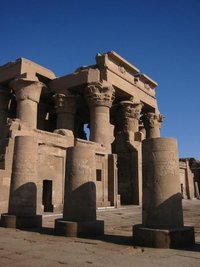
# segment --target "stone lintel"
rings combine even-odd
[[[133,76],[138,73],[140,73],[140,70],[133,65],[131,64],[115,52],[113,51],[108,52],[103,54],[99,54],[99,52],[96,56],[96,61],[98,66],[103,67],[101,66],[107,67],[111,66],[109,65],[110,61],[122,67],[130,72]]]
[[[157,83],[148,76],[147,75],[142,73],[140,77],[140,81],[142,81],[145,85],[148,90],[148,86],[147,88],[148,84],[150,88],[153,89],[157,87],[159,85]]]
[[[106,68],[116,73],[117,75],[124,76],[124,78],[134,81],[134,77],[139,77],[139,79],[143,84],[146,89],[150,88],[153,89],[158,86],[158,84],[145,74],[141,74],[140,70],[133,65],[131,64],[115,52],[111,51],[101,55],[102,54],[97,54],[96,56],[96,60],[97,64],[100,69],[105,68]]]
[[[188,247],[194,245],[195,243],[194,227],[189,226],[179,227],[181,228],[165,229],[158,229],[148,228],[144,226],[139,224],[140,225],[133,225],[133,239],[134,245],[145,247],[164,248],[175,248]]]
[[[100,81],[100,73],[98,69],[96,69],[88,67],[89,68],[82,69],[84,70],[80,69],[79,70],[71,74],[57,78],[50,82],[49,86],[50,86],[51,91],[58,93],[64,94],[69,88],[73,88],[75,87],[80,88],[89,83],[95,83]]]
[[[51,80],[55,78],[55,74],[51,71],[27,59],[23,58],[20,58],[15,61],[11,62],[10,62],[2,66],[0,66],[0,83],[7,83],[11,80],[17,78],[24,78],[32,80],[38,80],[42,82],[45,82]]]

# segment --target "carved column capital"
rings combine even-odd
[[[36,128],[37,126],[37,112],[38,104],[39,102],[42,89],[46,88],[46,85],[39,81],[33,80],[24,79],[20,78],[22,79],[18,79],[12,80],[9,84],[9,85],[15,92],[17,103],[17,118],[19,118],[23,125],[24,125],[29,128]]]
[[[54,95],[55,104],[55,108],[57,113],[68,113],[75,114],[76,110],[78,95],[76,95],[72,94],[68,92],[65,94],[61,94],[59,93]]]
[[[134,119],[138,120],[140,119],[140,115],[142,107],[143,106],[142,103],[135,103],[131,101],[121,101],[120,104],[122,108],[122,112],[124,119]]]
[[[46,85],[39,81],[35,81],[23,79],[15,79],[9,83],[9,86],[15,91],[17,103],[18,101],[29,100],[30,100],[34,102],[39,103],[40,95],[43,88],[46,88]]]
[[[162,114],[158,114],[150,112],[145,114],[144,114],[142,118],[142,120],[144,124],[145,128],[146,126],[152,128],[156,127],[161,128],[164,116]]]
[[[156,113],[148,112],[150,113],[147,113],[142,116],[142,120],[146,131],[146,138],[155,138],[160,137],[160,129],[162,125],[163,119],[164,118],[163,115]]]
[[[114,109],[114,119],[116,127],[116,130],[121,132],[134,131],[134,132],[138,131],[138,124],[140,117],[141,110],[143,105],[142,103],[135,103],[132,101],[121,101]]]
[[[115,91],[111,84],[105,83],[92,83],[88,85],[87,86],[85,90],[86,96],[89,106],[105,106],[109,108],[111,107],[115,97],[114,96]]]

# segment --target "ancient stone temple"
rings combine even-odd
[[[75,164],[74,160],[67,161],[70,156],[70,149],[76,145],[85,144],[93,151],[93,163],[84,165],[84,160],[80,159],[85,168],[80,165],[80,177],[82,170],[83,178],[86,172],[91,174],[89,179],[95,189],[95,207],[120,206],[120,200],[122,204],[140,204],[142,199],[142,172],[141,141],[146,138],[159,137],[163,118],[159,111],[155,94],[157,83],[113,51],[103,54],[96,54],[96,64],[86,67],[80,67],[70,74],[60,77],[56,77],[53,72],[29,60],[21,58],[0,67],[0,153],[1,157],[0,164],[0,212],[18,215],[21,208],[25,211],[21,216],[25,216],[31,205],[33,210],[28,215],[35,216],[44,212],[63,212],[65,186],[65,178],[67,174],[67,169]],[[27,201],[27,196],[32,193],[32,200]],[[22,206],[18,207],[19,201]]]
[[[185,199],[191,199],[195,198],[200,199],[200,161],[193,158],[181,158],[180,157],[179,162],[180,181],[182,197]]]

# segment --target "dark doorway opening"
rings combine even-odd
[[[43,180],[43,190],[42,199],[42,203],[44,207],[44,212],[53,212],[52,197],[52,181],[50,180]]]

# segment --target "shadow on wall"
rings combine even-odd
[[[160,204],[155,204],[160,202],[159,201],[159,196],[158,196],[154,198],[150,197],[146,199],[144,197],[143,202],[142,213],[143,221],[143,225],[150,228],[167,229],[171,228],[182,227],[183,225],[183,218],[182,199],[182,195],[181,193],[177,193],[172,196]],[[143,194],[145,195],[149,193],[145,191],[145,187]],[[160,195],[161,199],[163,195]]]
[[[12,187],[11,185],[9,204],[9,208],[8,213],[13,215],[24,216],[32,216],[36,215],[37,192],[37,188],[34,182],[28,182],[19,187],[15,190],[12,189]]]
[[[139,183],[138,162],[138,151],[132,146],[128,146],[126,151],[121,152],[123,153],[118,153],[118,179],[119,193],[121,196],[121,204],[124,205],[131,205],[129,204],[139,205]]]
[[[63,215],[64,219],[71,221],[83,222],[86,221],[92,221],[96,220],[96,186],[94,182],[87,182],[85,183],[74,190],[70,191],[70,186],[66,188],[65,196],[64,209],[64,213]]]

